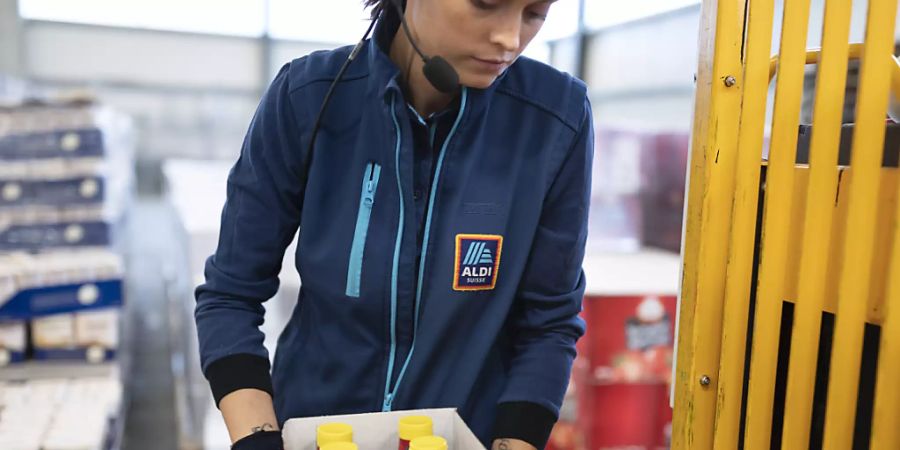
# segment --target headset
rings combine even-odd
[[[401,20],[402,28],[413,48],[424,63],[423,72],[427,80],[439,91],[443,93],[451,94],[457,91],[460,85],[458,73],[447,60],[439,56],[429,57],[420,49],[408,26],[400,0],[384,0],[394,7]],[[361,51],[378,20],[386,13],[383,6],[379,5],[378,10],[361,40],[357,43],[340,69],[335,79],[330,86],[328,90],[318,113],[312,129],[311,139],[305,157],[305,169],[308,175],[314,147],[325,111],[338,84],[342,79],[346,71]]]

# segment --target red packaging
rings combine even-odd
[[[676,301],[675,296],[656,296],[589,297],[585,299],[583,316],[588,326],[588,333],[579,343],[579,357],[573,370],[578,396],[578,427],[586,448],[592,450],[619,449],[666,450],[671,427],[671,410],[668,406]]]

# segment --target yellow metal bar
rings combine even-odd
[[[775,99],[772,137],[766,185],[766,196],[758,288],[755,315],[756,319],[753,337],[745,437],[745,449],[769,449],[780,326],[785,283],[785,271],[794,183],[794,172],[806,53],[806,44],[810,7],[810,0],[785,1],[783,27]]]
[[[674,370],[673,427],[672,444],[674,449],[686,450],[691,448],[694,433],[693,410],[695,386],[691,377],[694,353],[694,318],[696,309],[697,285],[700,273],[697,269],[700,251],[703,194],[706,190],[708,182],[704,162],[706,158],[706,142],[709,137],[710,117],[713,111],[713,62],[716,43],[715,35],[718,5],[715,0],[704,0],[701,8],[698,65],[690,157],[687,169],[686,185],[687,189],[682,248],[682,277],[678,303],[678,313],[675,344],[676,358]]]
[[[734,203],[726,279],[724,313],[722,329],[722,344],[714,438],[714,449],[731,450],[737,447],[740,428],[741,397],[743,388],[744,358],[747,335],[747,315],[749,307],[759,191],[760,171],[766,114],[767,97],[769,81],[768,70],[774,14],[774,0],[755,0],[750,3],[748,12],[743,97],[738,143]]]
[[[893,53],[895,19],[897,11],[897,0],[869,1],[866,36],[862,60],[851,165],[854,176],[850,186],[850,208],[847,220],[847,237],[845,244],[844,264],[841,276],[829,383],[824,442],[824,450],[844,450],[852,446],[864,327],[868,303],[877,208],[876,204],[879,188],[881,159],[885,133],[885,120],[893,66],[893,62],[880,55]]]
[[[716,394],[716,375],[719,362],[722,308],[727,250],[727,237],[730,226],[730,210],[733,198],[734,174],[740,104],[740,80],[744,0],[705,0],[702,7],[700,51],[689,179],[684,246],[684,270],[679,309],[678,357],[676,371],[675,410],[673,425],[673,449],[704,450],[712,447]]]
[[[808,165],[796,165],[794,170],[795,176],[789,233],[788,242],[788,257],[786,261],[785,274],[786,275],[784,300],[791,302],[796,302],[799,283],[800,279],[799,274],[803,245],[805,220],[810,177],[810,170]]]
[[[694,355],[694,318],[696,307],[697,283],[700,273],[696,268],[699,260],[703,194],[707,188],[704,162],[706,158],[705,150],[710,128],[710,115],[713,110],[712,81],[714,77],[713,68],[717,5],[716,1],[704,0],[701,8],[698,65],[690,156],[686,178],[686,204],[682,245],[682,277],[678,303],[675,349],[673,408],[673,427],[672,442],[673,448],[681,450],[690,449],[694,430],[693,421],[694,385],[691,379],[692,362]]]
[[[892,64],[891,73],[891,90],[895,98],[900,100],[900,60],[889,52],[884,57],[892,57],[891,66]],[[850,59],[860,59],[864,48],[864,44],[859,43],[849,44],[849,50],[848,55]],[[822,56],[821,49],[809,49],[806,55],[806,64],[817,64]],[[770,59],[769,74],[770,80],[775,74],[777,69],[778,59],[777,55]]]
[[[897,203],[897,170],[882,168],[881,173],[876,222],[876,228],[873,240],[877,243],[874,248],[871,271],[869,300],[866,318],[866,322],[879,325],[884,323],[888,280],[894,229],[897,225],[894,221],[894,213]]]
[[[888,290],[885,302],[885,318],[882,326],[874,409],[871,450],[892,450],[900,448],[900,392],[900,361],[900,225],[900,206],[895,211],[893,233],[893,245],[888,282]]]
[[[880,325],[884,318],[884,307],[891,247],[886,244],[893,237],[894,217],[884,211],[893,212],[897,202],[897,170],[882,169],[881,185],[877,202],[880,212],[877,217],[875,241],[879,243],[874,249],[870,287],[870,295],[866,322]],[[823,312],[837,313],[837,303],[840,274],[842,266],[846,228],[846,220],[849,210],[849,185],[854,175],[847,167],[839,167],[838,186],[833,208],[832,232],[827,240],[822,243],[828,247],[826,278],[824,284]],[[795,171],[795,198],[790,239],[785,300],[795,303],[799,295],[800,268],[799,257],[802,250],[804,221],[806,210],[806,195],[808,188],[808,166],[799,165]]]
[[[838,184],[838,157],[847,73],[848,44],[852,6],[851,0],[831,0],[825,4],[825,15],[822,35],[823,45],[817,76],[813,131],[810,149],[810,165],[802,242],[799,285],[799,293],[794,314],[784,422],[782,448],[791,449],[808,449],[822,310],[824,301],[829,247],[822,244],[829,242],[832,231],[834,205]]]

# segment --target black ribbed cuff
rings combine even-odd
[[[267,431],[252,434],[239,440],[232,445],[231,450],[283,450],[284,448],[282,435],[281,431]]]
[[[543,449],[546,445],[557,418],[553,412],[541,405],[530,402],[507,402],[498,404],[493,435],[494,439],[516,439],[524,441],[539,449]]]
[[[261,390],[273,395],[273,391],[270,370],[270,365],[268,359],[250,354],[235,354],[216,360],[208,366],[205,375],[210,384],[217,408],[223,397],[237,390],[250,388]]]

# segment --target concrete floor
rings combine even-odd
[[[124,333],[131,344],[131,366],[126,381],[126,389],[131,398],[127,409],[123,445],[123,450],[177,449],[178,428],[177,424],[173,378],[168,337],[170,332],[166,303],[165,283],[162,269],[166,260],[177,252],[171,234],[174,212],[159,201],[139,201],[132,210],[125,243],[128,274],[126,300],[128,304]]]
[[[165,199],[144,198],[136,201],[132,211],[125,242],[128,277],[126,299],[128,303],[123,338],[130,343],[131,364],[125,386],[131,398],[126,413],[123,450],[165,449],[194,450],[227,450],[231,445],[220,413],[213,404],[208,385],[200,372],[193,321],[193,288],[201,277],[197,272],[199,262],[214,251],[215,240],[206,235],[193,236],[183,228],[185,208],[177,208]],[[266,345],[273,356],[278,335],[289,317],[295,302],[299,286],[293,268],[293,258],[287,257],[281,288],[276,298],[266,303],[266,321],[262,329],[266,335]]]

